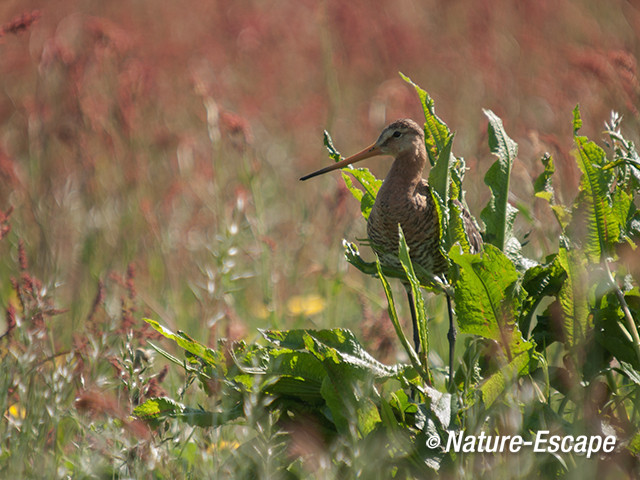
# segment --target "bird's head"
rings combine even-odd
[[[396,157],[406,152],[412,152],[424,145],[424,132],[417,123],[410,119],[400,119],[386,126],[372,147],[379,152],[374,154],[387,154]]]
[[[424,132],[417,123],[410,119],[402,119],[389,124],[382,132],[375,143],[366,148],[360,152],[334,164],[302,177],[300,180],[305,180],[346,166],[374,156],[383,155],[390,155],[396,158],[403,154],[409,153],[416,156],[420,149],[424,150]]]

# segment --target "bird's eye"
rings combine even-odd
[[[402,132],[398,131],[396,131],[393,133],[393,137],[398,138],[402,136]]]

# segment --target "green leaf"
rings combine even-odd
[[[321,390],[324,399],[331,413],[332,418],[339,432],[344,435],[350,433],[350,425],[355,425],[360,437],[363,438],[373,431],[382,420],[377,407],[368,396],[356,396],[354,385],[338,371],[334,371],[330,367],[328,376],[324,379]]]
[[[552,255],[546,258],[546,264],[533,266],[526,271],[522,281],[522,285],[526,293],[520,312],[519,325],[522,332],[527,337],[529,332],[532,316],[539,304],[545,297],[557,295],[566,277],[566,272],[562,267],[556,255]]]
[[[584,258],[579,251],[573,250],[570,251],[562,247],[559,250],[557,257],[559,263],[568,275],[563,283],[558,295],[558,300],[561,306],[563,313],[563,329],[565,333],[566,342],[568,347],[572,347],[581,343],[584,339],[589,329],[589,309],[586,288],[586,267]]]
[[[613,199],[612,210],[620,228],[620,236],[619,240],[626,240],[634,249],[636,245],[632,238],[635,236],[636,232],[633,231],[633,223],[634,217],[637,212],[633,203],[633,197],[621,188],[616,188],[613,194]]]
[[[482,255],[462,253],[460,247],[454,246],[449,253],[450,257],[460,267],[454,286],[454,296],[458,318],[458,325],[461,332],[478,335],[495,340],[500,344],[507,359],[507,363],[511,363],[517,356],[532,348],[533,344],[524,340],[516,322],[521,300],[518,295],[516,287],[519,276],[513,264],[502,252],[492,245],[485,245]]]
[[[375,262],[367,262],[360,256],[358,248],[355,243],[343,240],[344,254],[347,261],[349,263],[366,275],[377,276],[377,271]],[[400,273],[398,271],[399,278],[401,278]]]
[[[618,241],[620,233],[620,226],[611,206],[610,189],[613,179],[612,172],[601,169],[606,160],[605,152],[599,147],[585,137],[576,136],[574,139],[578,148],[577,163],[583,174],[580,185],[580,192],[574,204],[574,211],[572,221],[569,227],[573,238],[584,238],[582,246],[590,262],[599,263],[610,251],[612,246]]]
[[[290,330],[286,331],[270,330],[260,330],[265,339],[282,348],[293,350],[300,350],[305,349],[321,362],[330,357],[336,362],[349,367],[360,377],[372,376],[379,379],[395,377],[399,374],[398,366],[388,366],[375,359],[365,350],[351,331],[346,329],[332,329],[330,330]],[[295,369],[282,371],[282,366],[278,369],[271,369],[270,373],[306,376],[305,371],[297,371],[300,366],[304,370],[315,367],[310,364],[305,366],[297,365]],[[288,360],[295,360],[294,356]]]
[[[544,170],[537,178],[534,182],[534,192],[536,197],[545,199],[548,203],[553,204],[554,202],[554,190],[552,184],[552,177],[555,172],[555,167],[553,157],[547,153],[541,158],[541,161],[544,166]]]
[[[514,382],[521,376],[528,374],[532,369],[530,368],[533,362],[533,350],[530,350],[528,354],[518,356],[513,361],[506,365],[488,378],[480,387],[483,402],[486,408],[489,408],[503,393],[508,385]]]
[[[265,373],[271,375],[295,377],[300,379],[312,381],[320,383],[326,374],[320,362],[313,354],[303,351],[296,351],[285,348],[281,349],[270,349],[268,366]]]
[[[563,205],[555,203],[555,193],[552,184],[552,177],[555,172],[555,167],[552,156],[546,153],[541,160],[544,166],[544,170],[534,182],[534,188],[535,196],[546,200],[549,204],[563,232],[566,228],[570,220],[571,216],[570,211]]]
[[[379,189],[382,184],[382,180],[377,179],[367,168],[352,168],[345,171],[343,168],[342,175],[343,179],[347,187],[352,194],[361,204],[361,212],[364,218],[368,219],[371,209],[372,208]],[[350,173],[360,184],[365,189],[363,191],[356,187],[349,176]]]
[[[574,134],[575,135],[582,126],[582,121],[579,109],[579,105],[576,105],[576,106],[573,111],[573,119],[572,123]]]
[[[378,270],[378,275],[382,284],[388,304],[388,313],[397,335],[413,366],[427,384],[431,384],[431,380],[427,365],[422,366],[417,354],[407,339],[402,329],[397,313],[393,296],[389,282],[383,274],[380,262],[377,259],[376,266]]]
[[[428,187],[426,194],[431,195],[440,226],[438,233],[439,237],[438,242],[438,251],[436,253],[444,258],[444,263],[448,263],[444,248],[445,232],[448,232],[448,215],[449,209],[445,204],[443,199],[432,189]],[[426,272],[417,264],[414,268],[422,284],[426,285],[430,285],[434,283],[434,277],[430,272]]]
[[[518,150],[517,144],[506,134],[501,120],[491,110],[483,110],[489,121],[488,129],[489,145],[492,153],[497,156],[496,162],[490,167],[485,176],[485,184],[489,186],[491,193],[490,201],[480,214],[486,226],[485,240],[494,245],[503,251],[512,234],[512,229],[517,211],[508,201],[511,169]]]
[[[360,256],[358,248],[354,243],[343,240],[343,246],[345,250],[344,254],[347,261],[363,273],[371,276],[378,277],[378,268],[375,262],[367,262]],[[414,269],[417,277],[421,283],[421,287],[429,291],[438,292],[442,292],[445,288],[444,284],[438,279],[419,265],[414,265]],[[379,266],[386,278],[397,278],[404,281],[406,280],[406,275],[403,269],[386,266]]]
[[[342,433],[346,433],[350,424],[355,424],[363,438],[381,421],[378,410],[370,398],[374,378],[387,374],[396,375],[398,370],[381,364],[371,357],[360,345],[349,330],[338,330],[326,331],[308,331],[304,333],[303,338],[306,349],[321,361],[327,375],[323,380],[320,392],[330,409],[337,427]]]
[[[399,259],[403,269],[409,282],[416,309],[417,323],[418,333],[422,349],[419,353],[421,357],[421,363],[426,365],[429,351],[429,344],[427,324],[427,319],[424,308],[424,300],[420,288],[420,284],[414,271],[405,237],[401,227],[399,227]]]
[[[467,234],[463,218],[462,204],[458,201],[451,201],[449,205],[450,219],[449,218],[448,238],[447,247],[450,249],[453,245],[458,244],[460,245],[465,253],[470,253],[471,249],[470,243]]]
[[[350,166],[342,169],[342,177],[347,187],[352,194],[361,205],[361,211],[364,218],[368,219],[369,213],[374,203],[378,191],[383,181],[378,179],[366,168],[356,168]],[[324,144],[328,151],[330,158],[337,162],[342,159],[341,155],[334,146],[330,135],[325,129],[324,134]],[[365,190],[361,190],[354,185],[353,181],[347,172],[355,178]]]
[[[329,133],[326,130],[322,133],[324,133],[324,144],[328,151],[329,152],[329,156],[336,162],[340,161],[341,159],[341,155],[334,146],[333,143],[332,139]]]
[[[627,378],[637,385],[640,385],[640,372],[634,369],[632,365],[628,363],[623,361],[619,361],[620,365],[619,371],[623,373]]]
[[[150,325],[164,337],[174,341],[180,347],[190,353],[197,356],[213,367],[219,363],[220,358],[217,352],[207,347],[192,339],[183,332],[174,333],[154,320],[146,318],[143,320]]]
[[[640,432],[639,432],[635,434],[634,433],[629,443],[628,448],[631,453],[635,456],[638,456],[640,453]]]
[[[175,418],[180,420],[189,425],[203,427],[212,427],[219,426],[240,416],[242,412],[241,408],[234,408],[228,411],[222,412],[213,412],[187,407],[167,397],[151,398],[134,409],[133,415],[156,426],[163,420],[169,418]]]
[[[599,308],[592,310],[594,336],[598,343],[614,358],[621,364],[626,363],[637,369],[640,369],[640,362],[634,344],[633,336],[628,329],[629,325],[626,323],[625,314],[621,308],[619,300],[612,291],[600,298]],[[632,295],[625,295],[625,301],[631,301]]]
[[[455,159],[451,152],[453,139],[453,135],[450,136],[441,150],[433,167],[430,171],[428,181],[431,189],[442,199],[446,201],[449,197],[450,173]]]
[[[434,166],[444,149],[448,146],[450,152],[452,134],[448,127],[435,113],[435,103],[428,93],[416,84],[408,77],[400,73],[401,78],[414,87],[422,105],[425,118],[425,138],[430,165]],[[449,159],[445,157],[445,163],[449,163]],[[441,198],[447,198],[445,195]]]

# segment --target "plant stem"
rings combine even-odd
[[[388,303],[388,312],[397,335],[403,347],[408,355],[412,365],[428,386],[432,385],[427,365],[421,363],[419,358],[416,352],[407,339],[400,324],[396,310],[392,292],[388,281],[382,273],[379,261],[377,261],[376,264],[379,277],[383,286]]]
[[[620,304],[626,320],[628,328],[633,338],[633,344],[639,363],[640,361],[640,336],[637,327],[624,297],[624,295],[617,283],[613,277],[607,261],[605,260],[603,263],[610,283],[613,288],[617,298]]]

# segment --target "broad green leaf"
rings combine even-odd
[[[347,261],[349,263],[366,275],[377,276],[377,271],[375,262],[367,262],[361,257],[357,246],[355,243],[343,240],[343,246],[345,250],[344,254]],[[400,272],[398,272],[398,278],[402,278]]]
[[[562,268],[556,254],[547,257],[545,264],[532,267],[526,271],[522,281],[522,286],[526,292],[521,308],[519,322],[520,328],[526,338],[528,335],[532,316],[540,302],[546,297],[557,295],[566,277],[566,271]]]
[[[258,329],[265,339],[271,343],[279,347],[294,350],[305,349],[304,337],[307,331],[302,329],[284,330],[276,330]]]
[[[633,336],[629,330],[629,324],[626,322],[625,315],[621,307],[619,300],[612,291],[600,298],[598,308],[592,310],[594,333],[596,341],[612,356],[618,360],[621,364],[625,362],[635,368],[640,370],[640,363],[634,343]],[[632,301],[633,294],[627,294],[625,297],[625,302]]]
[[[317,405],[323,403],[323,398],[321,394],[321,389],[322,383],[326,377],[326,373],[323,368],[323,379],[316,381],[292,376],[282,375],[273,380],[266,381],[262,389],[265,394],[279,397],[283,396],[301,401],[308,405]]]
[[[555,172],[555,167],[553,157],[547,153],[541,158],[541,161],[544,166],[544,171],[538,176],[534,182],[534,192],[536,197],[544,199],[549,203],[553,204],[555,200],[554,190],[552,183],[552,177]]]
[[[349,175],[344,172],[341,172],[343,180],[348,189],[356,200],[361,203],[361,210],[366,219],[368,216],[368,211],[365,217],[365,212],[363,208],[362,201],[364,194],[364,192],[355,186],[352,179]],[[370,206],[368,210],[370,211]]]
[[[522,376],[527,374],[532,370],[531,366],[533,362],[533,350],[529,350],[528,354],[524,354],[516,357],[513,361],[506,365],[488,378],[480,387],[483,402],[486,408],[489,408],[503,393],[508,384],[512,383]]]
[[[157,425],[160,421],[169,418],[175,418],[181,420],[189,425],[203,427],[203,428],[219,426],[238,417],[242,414],[242,409],[238,407],[224,412],[213,412],[187,407],[167,397],[149,399],[134,409],[132,414],[143,420],[149,422],[153,425]]]
[[[348,432],[350,423],[353,416],[353,408],[348,408],[347,405],[354,405],[356,400],[351,389],[347,388],[345,392],[341,392],[337,385],[334,384],[328,376],[323,381],[321,388],[321,393],[331,413],[331,418],[335,424],[339,432]]]
[[[450,217],[448,233],[448,241],[446,245],[450,249],[453,245],[458,244],[462,247],[463,252],[470,253],[471,248],[463,220],[462,205],[460,202],[451,201],[449,205]]]
[[[338,372],[334,373],[330,371],[328,376],[324,380],[322,384],[321,392],[327,406],[331,412],[331,416],[339,432],[344,435],[350,433],[350,425],[355,425],[360,437],[364,438],[376,428],[376,426],[382,422],[378,409],[371,399],[366,396],[359,397],[354,394],[356,390],[353,385]]]
[[[343,179],[347,187],[355,198],[361,203],[361,212],[364,218],[368,219],[371,209],[372,208],[379,189],[383,182],[378,179],[366,168],[350,169],[343,169],[342,174]],[[360,184],[364,188],[364,192],[355,186],[349,175],[352,175]]]
[[[601,168],[606,162],[605,152],[599,147],[585,137],[574,136],[577,148],[577,162],[582,174],[580,186],[580,192],[574,204],[574,211],[570,228],[573,238],[585,238],[581,243],[586,255],[591,262],[598,263],[610,252],[612,246],[618,241],[620,233],[620,226],[611,206],[610,191],[614,174]]]
[[[636,432],[638,433],[634,434],[629,442],[628,448],[631,453],[635,456],[638,456],[640,453],[640,432]]]
[[[557,300],[547,305],[541,313],[536,315],[537,321],[535,327],[532,329],[530,337],[541,350],[547,348],[555,342],[560,342],[564,344],[565,340],[564,330],[558,324],[562,314],[560,304]]]
[[[633,345],[633,341],[628,332],[623,326],[624,318],[622,313],[617,309],[612,309],[613,311],[602,321],[598,322],[599,329],[597,329],[595,337],[597,342],[619,362],[630,364],[640,368],[640,365]]]
[[[174,333],[154,320],[145,318],[144,321],[150,325],[166,338],[172,340],[179,346],[188,352],[199,357],[212,366],[218,364],[220,359],[216,351],[209,348],[190,338],[183,332]]]
[[[569,223],[571,216],[569,209],[565,206],[561,204],[556,204],[555,199],[555,193],[552,184],[552,177],[555,172],[555,167],[552,155],[546,154],[541,159],[544,166],[544,170],[534,182],[534,188],[535,196],[543,199],[547,201],[561,228],[564,231]]]
[[[445,206],[444,199],[430,187],[426,193],[431,195],[440,226],[439,232],[438,251],[433,253],[443,256],[446,262],[447,257],[443,248],[445,236],[445,232],[448,232],[448,216],[449,208]],[[413,267],[414,268],[422,284],[429,285],[433,283],[433,275],[429,272],[424,273],[418,265]]]
[[[441,153],[446,147],[449,143],[449,153],[452,134],[447,126],[435,113],[435,103],[428,93],[416,84],[408,77],[400,73],[401,78],[414,87],[422,105],[425,118],[425,138],[429,160],[431,165],[435,165]],[[446,163],[450,160],[446,159]]]
[[[308,352],[291,350],[286,348],[281,349],[269,349],[269,360],[268,365],[264,373],[271,375],[295,377],[300,379],[318,382],[318,386],[326,374],[321,364],[315,356]]]
[[[517,211],[508,201],[511,169],[518,152],[517,144],[506,134],[501,120],[491,110],[483,110],[489,121],[488,127],[489,145],[492,153],[498,157],[495,163],[490,167],[485,176],[485,183],[491,190],[490,201],[480,214],[486,226],[485,240],[504,251],[507,243],[512,234],[512,229]]]
[[[354,168],[350,166],[342,169],[342,177],[347,187],[352,194],[361,205],[361,211],[364,218],[368,219],[369,213],[374,203],[378,191],[383,181],[378,179],[366,168]],[[324,130],[324,143],[329,153],[330,158],[337,162],[342,159],[341,154],[335,149],[330,134]],[[355,186],[349,174],[353,176],[365,190],[361,190]]]
[[[424,308],[424,301],[418,280],[414,271],[405,237],[401,227],[399,227],[400,236],[399,237],[399,259],[408,280],[414,300],[416,311],[418,334],[422,348],[419,353],[422,363],[426,365],[429,349],[429,344],[427,324],[427,319]]]
[[[507,358],[507,363],[511,363],[517,356],[532,348],[533,344],[524,340],[516,322],[520,301],[515,287],[519,277],[514,265],[502,252],[492,245],[485,245],[483,254],[466,254],[461,252],[460,247],[454,246],[449,253],[450,257],[459,267],[454,287],[454,296],[460,332],[478,335],[495,340],[500,344]]]
[[[451,394],[439,391],[431,387],[427,386],[424,388],[427,397],[430,401],[430,406],[431,410],[440,423],[440,426],[445,429],[449,429],[452,416],[452,401],[456,400]]]
[[[574,134],[575,135],[582,127],[582,121],[579,109],[579,105],[576,105],[576,106],[573,111],[573,119],[572,123]]]
[[[347,330],[335,331],[304,332],[303,338],[306,350],[312,353],[322,364],[326,371],[326,375],[322,382],[320,391],[330,409],[336,425],[345,434],[350,424],[355,424],[362,437],[366,436],[381,420],[377,409],[370,399],[373,384],[376,374],[371,367],[372,362],[386,367],[373,359],[360,347],[352,333]],[[338,348],[328,345],[336,339],[336,333],[338,337]],[[320,338],[316,338],[315,333],[330,340],[325,344]]]
[[[335,362],[340,363],[353,369],[354,373],[360,376],[363,374],[372,376],[376,378],[386,378],[398,376],[399,370],[397,366],[387,366],[373,358],[362,346],[351,331],[346,329],[334,329],[330,330],[291,330],[285,331],[259,330],[267,340],[280,347],[295,350],[306,350],[322,362],[330,356]],[[286,370],[279,373],[304,376],[304,372],[298,372],[294,370]],[[315,368],[309,365],[302,368]],[[271,370],[272,373],[278,373],[278,370]]]
[[[640,385],[640,372],[634,369],[632,365],[624,361],[620,361],[620,368],[616,370],[621,371],[624,375],[636,385]]]
[[[453,135],[450,136],[440,152],[435,164],[430,170],[428,179],[430,187],[439,197],[445,201],[449,198],[449,186],[451,182],[450,173],[455,159],[452,154],[451,151],[453,139]]]
[[[633,231],[633,220],[634,216],[637,212],[633,203],[633,197],[621,188],[616,188],[613,194],[613,202],[612,207],[613,213],[620,227],[620,241],[626,240],[634,249],[636,245],[632,238],[636,232]]]
[[[565,271],[567,275],[557,296],[563,312],[563,329],[565,334],[567,346],[572,347],[583,341],[589,329],[589,309],[587,297],[586,268],[584,257],[579,251],[567,249],[560,247],[557,258],[560,265]]]

